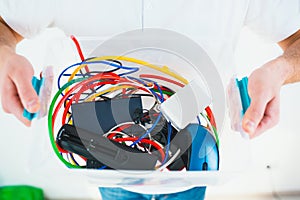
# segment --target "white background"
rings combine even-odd
[[[283,86],[281,94],[281,119],[279,124],[274,128],[250,142],[250,153],[249,160],[252,162],[245,172],[222,185],[209,187],[207,194],[208,198],[218,197],[220,195],[255,195],[266,194],[274,192],[300,192],[300,159],[298,155],[300,148],[299,142],[300,137],[298,128],[300,108],[300,97],[299,93],[300,89],[300,84]],[[27,128],[17,121],[13,116],[6,114],[1,109],[0,114],[1,139],[0,142],[0,185],[21,184],[32,184],[43,188],[47,197],[52,198],[76,198],[80,199],[87,198],[100,198],[96,188],[80,177],[70,176],[67,169],[56,159],[48,141],[48,136],[46,119],[34,122],[31,128]],[[37,74],[45,64],[61,65],[60,60],[70,64],[78,59],[75,48],[67,38],[58,30],[51,30],[34,39],[23,41],[18,47],[18,52],[26,56],[31,62],[35,66]],[[236,52],[236,64],[241,75],[249,75],[253,69],[260,66],[265,62],[275,57],[281,53],[280,48],[273,44],[266,43],[258,38],[249,31],[245,29],[242,33]],[[53,56],[58,49],[63,51],[55,61],[53,61]],[[240,154],[239,149],[236,149],[236,154]],[[271,166],[268,170],[266,166]]]

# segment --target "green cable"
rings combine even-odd
[[[210,118],[209,120],[208,116],[203,113],[200,113],[206,121],[210,123],[213,130],[212,131],[214,134],[218,148],[219,146],[219,139],[218,134],[216,128],[217,127],[214,127],[210,122]]]
[[[53,148],[55,153],[57,156],[67,167],[72,168],[82,168],[81,166],[73,165],[65,160],[60,153],[56,146],[52,126],[52,113],[54,109],[55,104],[60,94],[68,87],[73,84],[77,82],[80,82],[89,78],[90,77],[86,77],[82,78],[74,79],[68,82],[64,85],[61,88],[54,96],[52,101],[50,105],[48,117],[48,127],[49,135],[52,147]],[[102,80],[97,80],[100,81]]]
[[[58,158],[68,167],[71,168],[82,168],[81,166],[73,165],[65,160],[58,150],[55,141],[52,126],[52,113],[54,109],[54,106],[59,96],[66,88],[75,83],[78,82],[82,81],[88,78],[89,77],[84,77],[86,78],[82,78],[74,79],[68,82],[64,85],[61,88],[55,95],[50,105],[48,116],[48,126],[49,136],[51,143],[53,149]]]
[[[65,160],[57,148],[54,137],[52,126],[52,113],[54,109],[55,104],[59,96],[66,88],[75,83],[88,79],[88,77],[84,77],[86,78],[82,78],[74,79],[68,82],[64,85],[61,88],[54,96],[52,101],[50,105],[48,116],[48,126],[49,136],[51,143],[53,149],[58,158],[68,167],[71,168],[82,168],[81,166],[73,165]],[[216,142],[218,147],[219,147],[219,140],[217,132],[215,127],[213,126],[212,126],[214,134],[216,138]],[[170,95],[170,96],[174,94],[171,92],[165,91],[161,91],[164,93],[162,94]],[[156,92],[158,92],[158,90],[154,89],[152,89]]]
[[[173,92],[169,92],[169,91],[162,90],[162,93],[170,96],[174,94]],[[152,89],[153,91],[158,92],[160,91],[156,89]]]
[[[216,142],[218,147],[219,147],[219,138],[217,132],[216,127],[212,126],[214,134],[216,138]]]
[[[49,108],[48,119],[48,126],[49,136],[51,143],[53,149],[58,158],[68,167],[71,168],[82,168],[81,166],[73,165],[65,160],[57,148],[52,127],[52,115],[54,108],[56,102],[61,93],[68,87],[73,84],[77,82],[79,82],[87,79],[90,77],[86,77],[82,78],[74,79],[68,82],[64,85],[61,88],[54,96]]]

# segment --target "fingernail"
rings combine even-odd
[[[250,138],[252,133],[253,134],[255,130],[255,126],[254,122],[251,121],[247,121],[246,124],[246,131],[250,134]]]
[[[26,121],[25,123],[24,121],[25,126],[30,127],[31,126],[31,122],[30,121]]]
[[[39,102],[36,100],[32,100],[28,102],[27,105],[28,110],[33,111],[37,110],[39,106]]]

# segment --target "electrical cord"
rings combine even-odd
[[[72,153],[60,148],[56,143],[54,137],[55,129],[58,124],[57,117],[61,116],[60,125],[73,123],[71,107],[74,103],[108,100],[120,98],[129,98],[137,96],[142,97],[153,97],[154,103],[151,108],[152,109],[173,95],[175,91],[172,86],[183,88],[188,82],[184,77],[172,71],[166,66],[160,67],[152,64],[145,61],[123,56],[108,56],[96,57],[85,59],[82,52],[79,44],[75,37],[71,35],[71,38],[74,42],[81,59],[81,62],[69,66],[62,70],[57,79],[57,85],[58,89],[51,102],[48,117],[48,127],[51,144],[57,157],[69,168],[83,168],[87,166],[80,166]],[[163,133],[161,133],[164,145],[159,141],[154,138],[151,134],[162,120],[162,113],[158,111],[153,114],[149,114],[149,109],[135,122],[126,122],[122,124],[118,124],[102,135],[105,137],[120,143],[132,142],[129,146],[135,148],[139,148],[149,153],[153,152],[152,147],[159,152],[161,159],[161,164],[158,170],[163,170],[173,162],[180,153],[179,148],[173,156],[170,150],[170,146],[173,128],[170,122],[167,123],[167,136]],[[205,109],[206,115],[201,113],[202,117],[206,120],[209,128],[214,133],[218,146],[219,142],[214,116],[209,106]],[[137,123],[145,132],[142,136],[138,137],[126,134],[124,131]],[[167,76],[160,76],[156,74],[138,74],[141,66],[146,67]],[[99,70],[105,66],[109,66],[110,70]],[[156,118],[152,124],[151,116]],[[105,165],[98,169],[106,169]],[[200,125],[202,121],[197,117]],[[148,129],[143,125],[147,126],[152,125]],[[138,66],[127,66],[133,64]],[[167,82],[168,86],[162,84]],[[127,64],[124,67],[123,62]],[[81,71],[84,68],[86,72]],[[62,84],[63,80],[67,82]],[[83,161],[87,159],[82,157]],[[171,158],[168,160],[169,154]]]
[[[167,127],[168,125],[168,134],[167,138],[166,151],[165,155],[166,155],[164,160],[163,161],[164,164],[168,159],[169,152],[171,140],[172,131],[172,127],[170,122],[169,121]]]

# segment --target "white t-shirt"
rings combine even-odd
[[[221,74],[226,71],[228,73],[233,73],[233,56],[240,32],[243,26],[247,26],[267,40],[274,42],[280,41],[286,38],[295,32],[300,28],[300,0],[228,0],[224,1],[216,0],[133,0],[128,1],[120,0],[112,0],[108,1],[92,0],[87,1],[77,0],[53,0],[49,1],[33,0],[0,0],[0,14],[5,21],[17,32],[26,38],[33,37],[48,27],[57,27],[63,30],[67,35],[73,34],[84,40],[88,38],[100,41],[120,33],[136,29],[145,28],[162,28],[172,30],[185,35],[195,41],[206,51],[213,61]],[[189,188],[159,188],[136,187],[126,189],[137,192],[144,193],[171,193],[184,190]]]
[[[239,0],[241,1],[231,0],[222,1],[216,0],[194,0],[190,1],[180,0],[129,0],[131,1],[117,0],[104,1],[94,0],[85,1],[77,0],[53,0],[49,1],[29,0],[2,0],[0,3],[0,13],[2,17],[13,29],[26,38],[31,38],[43,30],[47,27],[60,27],[67,35],[72,34],[82,38],[93,38],[99,40],[103,40],[120,33],[131,30],[142,28],[162,28],[172,30],[185,35],[189,37],[201,45],[216,64],[219,69],[230,69],[233,65],[233,54],[242,27],[246,25],[264,38],[273,42],[277,42],[287,37],[298,30],[299,26],[299,0]]]

